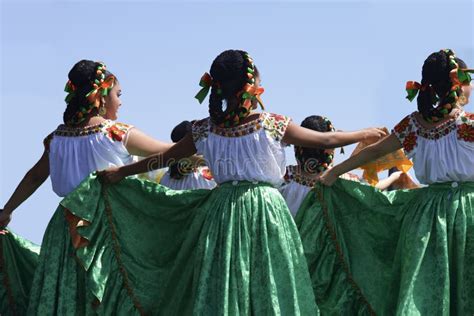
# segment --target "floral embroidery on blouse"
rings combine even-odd
[[[454,119],[449,120],[433,128],[428,128],[423,127],[417,120],[414,116],[412,120],[415,126],[417,134],[421,137],[432,140],[437,140],[449,134],[456,129],[456,120]]]
[[[210,181],[214,180],[213,176],[209,168],[202,168],[201,170],[201,174],[203,177],[205,179],[209,181]]]
[[[204,139],[208,137],[209,129],[209,117],[205,119],[199,120],[193,123],[192,128],[192,134],[194,143],[197,143],[199,140]]]
[[[264,127],[272,138],[277,141],[281,141],[285,133],[286,129],[291,121],[291,118],[281,115],[276,114],[266,113],[264,117],[263,125]]]
[[[417,136],[415,132],[411,132],[404,138],[403,143],[402,145],[406,152],[411,152],[417,144]]]
[[[460,139],[467,142],[474,142],[474,114],[469,113],[465,113],[465,115],[461,116],[461,123],[458,127],[457,134],[459,139]]]
[[[69,137],[75,137],[86,136],[95,134],[99,133],[103,133],[113,141],[122,141],[124,137],[133,126],[127,124],[121,123],[117,123],[111,120],[107,120],[99,124],[91,126],[83,127],[69,127],[65,125],[60,125],[52,135],[58,136]]]
[[[406,153],[411,152],[417,145],[417,141],[418,137],[431,140],[437,140],[448,135],[457,129],[458,137],[467,141],[472,141],[473,134],[472,130],[472,123],[470,128],[468,116],[460,114],[461,119],[465,122],[459,126],[456,118],[451,119],[433,128],[425,128],[416,120],[415,112],[406,117],[399,123],[394,128],[392,132],[396,135],[403,147]]]
[[[394,131],[400,134],[401,133],[402,133],[408,128],[410,124],[411,118],[410,116],[406,116],[404,119],[395,126]]]
[[[70,137],[74,137],[85,136],[95,134],[100,132],[105,128],[107,128],[113,124],[113,121],[107,120],[99,124],[90,126],[82,127],[71,127],[64,125],[65,124],[59,126],[54,133],[54,135],[59,136]]]
[[[233,127],[225,128],[227,127],[220,127],[216,125],[208,118],[195,122],[192,129],[193,139],[195,143],[202,139],[204,139],[208,137],[209,132],[224,137],[239,137],[252,134],[264,128],[276,141],[281,141],[288,125],[291,119],[285,116],[267,113],[262,113],[258,118],[249,122]]]
[[[413,150],[416,145],[416,136],[414,131],[414,127],[412,122],[414,119],[412,114],[407,116],[396,125],[392,131],[396,136],[402,145],[406,153],[408,153]],[[405,139],[410,136],[407,141]]]
[[[126,124],[120,123],[115,123],[115,124],[105,129],[107,137],[108,137],[114,141],[122,141],[127,133],[131,127],[131,126]]]
[[[317,181],[316,179],[312,179],[301,174],[300,174],[298,170],[299,168],[300,167],[292,165],[294,166],[288,166],[286,169],[286,173],[284,177],[285,183],[295,182],[304,186],[310,187],[314,187]]]
[[[211,121],[211,132],[218,135],[226,137],[239,137],[251,134],[261,129],[262,127],[262,115],[260,115],[259,118],[243,124],[233,127],[225,128],[214,125]]]

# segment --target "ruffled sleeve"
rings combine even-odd
[[[263,126],[268,135],[276,141],[281,142],[288,126],[291,121],[291,118],[283,115],[274,114],[270,113],[266,113],[264,117]]]
[[[192,126],[192,134],[193,140],[197,150],[198,154],[202,154],[199,144],[204,140],[208,138],[209,132],[209,118],[204,118],[206,119],[199,120],[194,122]]]
[[[416,128],[413,122],[413,114],[410,114],[402,120],[393,128],[392,132],[398,139],[403,147],[405,154],[409,157],[413,156],[414,150],[417,144],[417,137]]]
[[[123,142],[125,146],[128,140],[129,132],[135,127],[132,125],[116,122],[112,122],[112,124],[108,124],[104,126],[104,132],[108,138],[112,141]]]
[[[465,114],[459,116],[457,120],[457,136],[463,145],[474,148],[474,114],[470,113],[463,113]]]

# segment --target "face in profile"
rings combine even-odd
[[[121,105],[121,102],[120,97],[122,92],[121,87],[118,81],[116,81],[113,88],[110,90],[108,95],[104,97],[106,113],[104,116],[104,118],[112,120],[116,120],[118,116],[118,110]]]
[[[461,86],[463,87],[462,88],[462,92],[464,97],[465,97],[465,101],[463,105],[469,103],[469,99],[471,94],[472,88],[472,83]]]

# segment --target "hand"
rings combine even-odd
[[[386,137],[389,133],[387,129],[385,128],[368,128],[366,129],[365,130],[366,134],[365,139],[364,141],[368,143],[373,143],[378,141],[382,138]]]
[[[409,174],[401,172],[397,180],[392,184],[392,188],[397,190],[400,189],[413,189],[418,188],[418,186],[414,181]]]
[[[319,181],[325,185],[330,186],[332,186],[334,183],[338,178],[338,176],[334,168],[333,168],[326,171],[320,176]]]
[[[118,182],[122,180],[125,176],[123,173],[121,168],[113,167],[106,170],[100,171],[97,172],[97,175],[102,182],[108,184],[113,184]]]
[[[12,216],[11,212],[6,211],[3,209],[1,209],[0,212],[0,230],[4,228],[8,225],[11,220],[11,216]]]

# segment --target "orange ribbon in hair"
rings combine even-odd
[[[247,99],[243,102],[246,103],[248,101],[250,102],[251,99],[255,98],[260,105],[263,111],[264,107],[263,102],[260,97],[260,95],[264,93],[264,88],[262,87],[257,87],[248,83],[247,83],[238,95],[239,98],[240,96],[245,99]]]
[[[113,88],[115,81],[115,77],[112,75],[99,83],[94,83],[92,88],[95,88],[86,95],[87,99],[92,105],[94,102],[97,107],[97,101],[99,100],[100,96],[105,96],[108,94],[108,90],[112,88]]]

